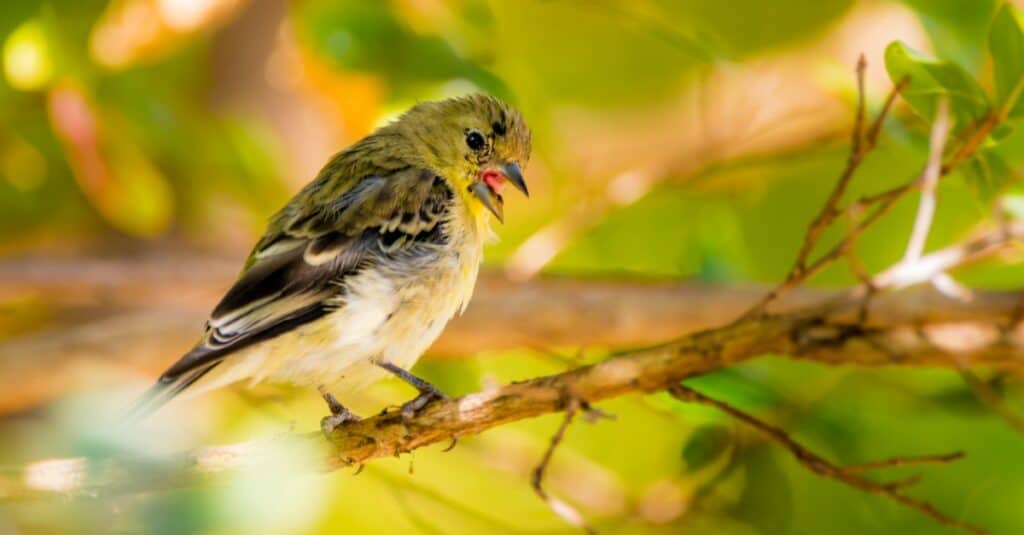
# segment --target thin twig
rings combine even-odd
[[[841,467],[840,470],[846,473],[858,473],[881,470],[883,469],[908,466],[915,466],[925,464],[943,464],[953,462],[961,459],[966,455],[961,451],[942,454],[918,456],[897,457]]]
[[[877,194],[860,198],[845,209],[833,211],[834,216],[829,220],[829,224],[840,216],[848,216],[869,207],[875,207],[860,223],[853,225],[846,236],[815,261],[807,265],[807,255],[804,251],[810,241],[812,249],[821,233],[814,230],[818,223],[813,223],[804,239],[804,244],[795,264],[783,283],[770,292],[743,315],[744,319],[763,314],[767,306],[818,273],[830,264],[848,254],[860,235],[878,221],[894,207],[895,203],[908,193],[923,187],[925,171],[921,172],[914,180]],[[978,129],[958,152],[944,164],[939,167],[938,177],[943,177],[952,172],[957,164],[970,157],[989,133],[998,125],[1001,114],[993,114],[980,123]],[[892,284],[891,275],[898,272],[906,274],[917,271],[930,271],[931,265],[916,271],[912,266],[898,264],[885,273],[875,278],[875,284]],[[915,276],[915,283],[927,282],[932,279],[919,280]],[[943,272],[931,272],[932,277],[939,276]],[[902,287],[908,285],[903,281],[897,286]],[[839,182],[843,182],[846,172],[840,178]],[[859,292],[864,295],[864,289],[860,287]],[[898,84],[894,91],[904,85]]]
[[[910,508],[914,509],[944,525],[964,530],[974,534],[983,534],[987,531],[946,515],[928,502],[902,494],[898,490],[917,480],[916,478],[886,484],[874,482],[856,475],[867,467],[873,469],[910,464],[951,462],[961,458],[960,454],[951,454],[944,456],[918,457],[902,459],[894,459],[861,465],[848,469],[838,467],[794,440],[782,429],[769,424],[722,401],[707,396],[688,387],[678,384],[668,390],[673,396],[682,401],[699,403],[712,406],[757,429],[787,449],[799,463],[820,476],[835,480],[863,491],[884,496]]]
[[[975,238],[926,254],[913,263],[908,264],[901,262],[894,265],[875,276],[873,282],[874,287],[894,290],[928,282],[938,275],[952,269],[962,267],[987,257],[1019,240],[1024,233],[1024,223],[1012,222],[993,229],[989,229]]]
[[[960,375],[975,397],[979,402],[1004,420],[1018,432],[1024,432],[1024,417],[1016,413],[1008,407],[1004,398],[987,382],[982,380],[969,370],[961,369]]]
[[[851,139],[851,149],[846,165],[824,205],[809,227],[793,264],[783,282],[765,296],[743,315],[744,319],[763,313],[770,304],[782,297],[828,264],[842,256],[849,247],[849,240],[846,240],[823,257],[809,265],[811,254],[825,232],[835,220],[844,214],[845,210],[840,210],[838,206],[857,170],[867,155],[876,145],[881,128],[895,98],[905,85],[907,80],[903,79],[892,88],[882,108],[865,135],[864,130],[865,102],[864,78],[866,63],[862,55],[856,68],[858,93],[858,102]]]
[[[143,491],[151,492],[201,484],[213,477],[252,467],[282,455],[305,458],[327,470],[360,465],[376,459],[392,457],[459,436],[468,437],[514,421],[567,410],[566,395],[593,403],[634,392],[659,392],[687,378],[721,369],[767,354],[787,355],[824,364],[871,366],[886,365],[962,368],[965,355],[955,355],[925,340],[898,335],[921,325],[990,325],[994,330],[1020,315],[1020,296],[983,294],[971,304],[922,299],[922,294],[900,296],[901,309],[882,302],[876,307],[878,327],[855,325],[847,329],[835,325],[860,302],[852,290],[823,303],[734,323],[680,337],[670,342],[629,353],[621,353],[600,362],[559,373],[495,387],[453,399],[429,404],[410,421],[393,412],[336,427],[326,443],[319,432],[260,442],[205,447],[164,458],[168,470],[153,478],[153,459],[148,456],[143,470],[133,458],[122,456],[106,459],[71,458],[42,460],[0,471],[0,502],[59,497],[112,496]],[[1024,236],[1024,224],[994,229],[972,241],[925,255],[920,263],[945,272],[962,263],[999,252],[1001,245]],[[1006,370],[1024,370],[1024,342],[1012,336],[995,336],[981,340],[969,349],[970,364]],[[884,350],[873,347],[873,339],[885,340]],[[913,283],[913,276],[899,275],[896,280]]]
[[[936,117],[931,129],[929,147],[929,154],[921,185],[921,195],[913,227],[904,256],[903,262],[910,263],[917,261],[923,253],[928,235],[930,231],[937,203],[936,196],[936,190],[941,171],[943,155],[950,129],[949,112],[949,100],[945,98],[939,98],[937,106]]]
[[[543,487],[542,483],[547,468],[553,456],[554,452],[563,440],[566,431],[572,422],[579,407],[579,401],[572,401],[566,411],[563,419],[557,431],[552,437],[549,445],[540,462],[532,472],[531,485],[535,492],[555,514],[571,525],[577,526],[587,533],[592,534],[597,533],[586,521],[582,514],[577,511],[573,506],[562,500],[549,494]]]

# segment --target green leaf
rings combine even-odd
[[[997,101],[1000,107],[1005,106],[1010,110],[1010,117],[1024,115],[1024,103],[1018,97],[1024,84],[1024,37],[1011,5],[1004,4],[993,20],[989,35],[989,51],[992,57]]]
[[[683,450],[682,455],[687,472],[691,473],[700,470],[708,465],[729,449],[732,443],[732,434],[728,428],[717,424],[703,425],[693,432],[686,443]]]
[[[908,76],[909,83],[900,94],[919,115],[930,121],[935,117],[937,97],[946,96],[950,99],[952,115],[960,125],[967,124],[984,116],[989,111],[989,102],[979,85],[967,72],[955,63],[933,59],[923,55],[899,41],[893,41],[885,50],[885,61],[887,70],[894,84]]]
[[[1010,175],[1010,166],[1000,155],[990,150],[980,151],[963,166],[962,171],[968,183],[974,188],[983,204],[988,204],[992,199],[1003,187]]]
[[[929,36],[931,44],[937,56],[950,59],[965,67],[970,72],[977,72],[983,63],[982,58],[985,52],[983,47],[998,0],[899,0],[911,8]]]

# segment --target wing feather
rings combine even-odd
[[[154,410],[199,379],[226,356],[245,347],[274,337],[328,314],[346,291],[345,280],[360,270],[418,244],[443,242],[443,216],[453,196],[444,181],[428,170],[405,168],[387,176],[369,176],[357,182],[347,191],[335,197],[316,201],[321,189],[311,186],[323,181],[322,177],[305,189],[272,219],[267,233],[254,248],[240,277],[213,310],[203,337],[197,345],[164,373],[147,399],[144,413]]]

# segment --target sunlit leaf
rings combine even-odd
[[[440,36],[415,32],[396,17],[386,2],[363,2],[345,3],[316,1],[304,3],[297,11],[300,32],[303,42],[334,65],[350,72],[374,73],[389,81],[389,88],[394,96],[405,97],[418,95],[425,84],[437,84],[456,79],[464,79],[492,93],[501,94],[505,92],[502,84],[494,75],[477,63],[464,58],[449,42]]]
[[[988,99],[976,81],[957,64],[927,57],[909,47],[903,42],[895,41],[886,48],[885,55],[886,68],[894,84],[906,77],[910,80],[902,92],[902,96],[918,114],[928,120],[934,119],[938,97],[945,96],[950,99],[954,116],[960,124],[965,124],[982,117],[988,112],[989,106]]]
[[[1011,110],[1011,116],[1024,114],[1024,107],[1018,97],[1024,85],[1024,36],[1010,4],[1004,4],[994,19],[989,36],[989,50],[992,57],[997,103]]]
[[[44,27],[38,19],[32,19],[22,24],[9,35],[3,45],[3,67],[6,80],[13,88],[25,91],[33,91],[45,88],[52,79],[54,69],[49,45]]]
[[[1003,210],[1015,219],[1024,220],[1024,194],[1018,194],[1008,194],[1003,197]]]
[[[975,190],[983,203],[988,203],[1003,187],[1010,175],[1010,167],[1003,157],[991,150],[980,151],[969,161],[963,167],[963,173],[968,182]]]
[[[931,44],[938,56],[952,60],[963,66],[971,72],[975,72],[981,67],[984,54],[983,45],[992,15],[999,0],[901,0],[913,10],[930,37]]]

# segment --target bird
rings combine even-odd
[[[529,197],[523,173],[531,152],[531,132],[519,111],[493,95],[472,94],[443,100],[420,102],[393,120],[330,158],[319,174],[274,215],[244,264],[239,277],[211,312],[199,341],[160,377],[128,412],[130,420],[140,420],[184,392],[193,395],[245,381],[251,386],[264,381],[318,387],[331,413],[320,421],[325,432],[359,418],[338,401],[332,392],[354,391],[392,373],[416,389],[418,396],[400,406],[402,417],[411,418],[433,400],[447,398],[437,387],[408,371],[455,315],[465,310],[474,289],[486,243],[493,237],[492,218],[504,223],[503,188],[509,184]]]

